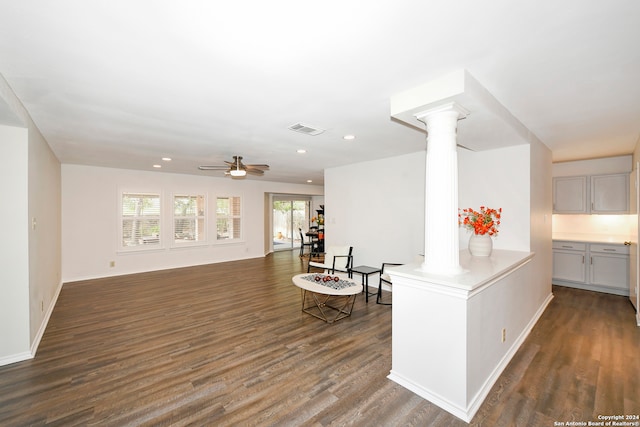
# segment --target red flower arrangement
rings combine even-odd
[[[463,226],[468,229],[473,230],[476,235],[480,235],[489,234],[490,236],[497,235],[498,231],[497,228],[500,224],[502,208],[497,209],[492,209],[487,207],[481,206],[479,212],[467,207],[458,215],[459,219],[459,225]]]

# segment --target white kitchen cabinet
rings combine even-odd
[[[591,204],[590,208],[592,214],[624,214],[629,213],[629,174],[613,174],[611,175],[605,175],[591,176],[591,189],[590,193],[591,199]]]
[[[629,247],[621,244],[612,244],[560,241],[553,241],[553,284],[621,295],[629,295]]]
[[[616,174],[585,176],[557,177],[553,178],[553,213],[566,214],[629,214],[629,174],[625,173]]]
[[[582,243],[566,242],[553,242],[553,272],[552,277],[556,279],[577,282],[586,282],[586,244]]]
[[[588,181],[586,176],[579,176],[575,177],[559,177],[553,178],[553,213],[579,214],[588,213],[588,198],[587,185]]]
[[[589,283],[593,285],[603,286],[616,289],[624,292],[628,292],[629,275],[629,252],[627,246],[596,244],[590,244],[590,263],[589,268],[590,274]]]

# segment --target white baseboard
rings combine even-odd
[[[3,366],[23,361],[31,359],[33,359],[34,355],[32,353],[28,352],[25,352],[21,353],[15,354],[0,358],[0,366]]]
[[[64,283],[60,282],[52,299],[44,315],[43,319],[31,345],[31,354],[35,357],[38,348],[41,340],[46,330],[47,326],[56,304],[59,296],[62,289],[63,284]]]
[[[570,287],[572,288],[598,292],[606,293],[623,296],[629,296],[629,289],[616,288],[604,286],[588,284],[576,283],[561,280],[553,279],[552,284],[558,286]]]
[[[428,401],[436,405],[442,409],[461,419],[466,422],[470,422],[473,415],[469,416],[466,409],[449,401],[436,393],[417,384],[405,377],[391,370],[391,371],[387,378],[393,381]]]
[[[56,291],[45,312],[42,321],[30,347],[30,351],[13,354],[0,358],[0,366],[3,366],[31,359],[35,357],[38,348],[56,304],[64,282],[60,282],[57,287]]]

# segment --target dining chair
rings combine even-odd
[[[309,247],[309,253],[311,254],[313,248],[313,244],[311,241],[305,242],[304,239],[304,235],[301,228],[299,228],[300,240],[301,241],[300,246],[300,255],[298,256],[303,257],[304,255],[304,249],[305,247]]]

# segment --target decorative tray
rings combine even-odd
[[[358,285],[349,280],[345,280],[338,276],[333,276],[322,274],[316,273],[303,276],[301,277],[308,281],[316,283],[320,285],[332,288],[338,290]]]

